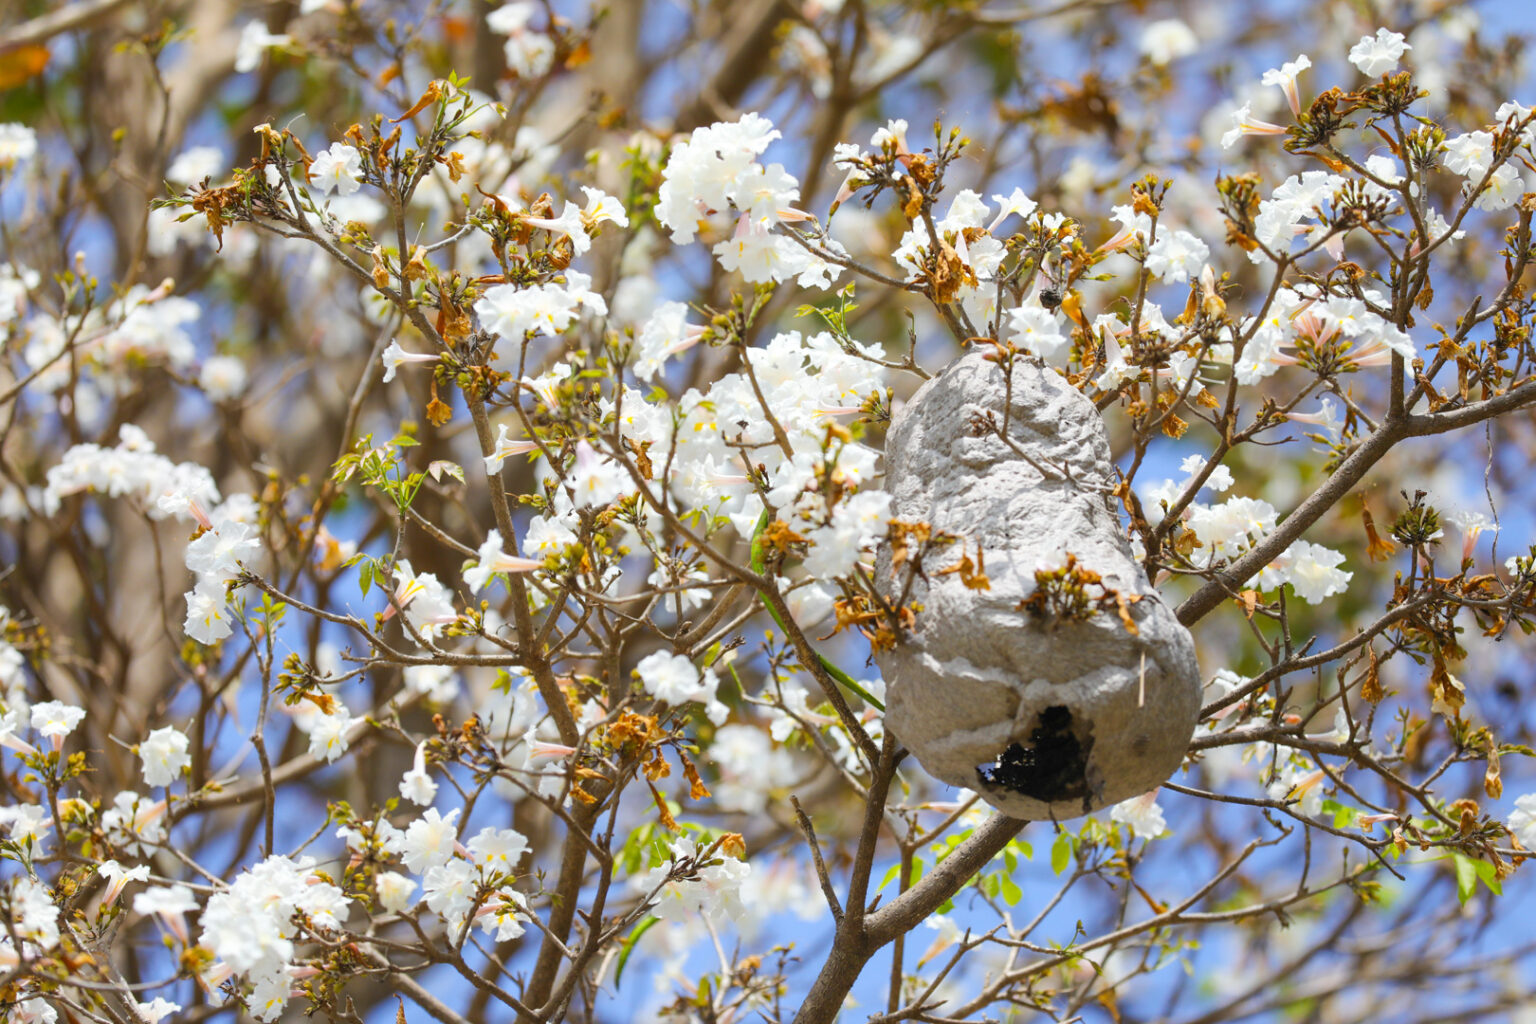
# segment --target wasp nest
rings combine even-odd
[[[887,726],[934,777],[974,789],[999,810],[1021,819],[1070,818],[1157,788],[1179,765],[1197,720],[1201,688],[1192,639],[1134,561],[1109,492],[1115,482],[1107,436],[1095,406],[1052,370],[1015,358],[1010,381],[1001,366],[978,352],[962,357],[922,387],[893,421],[886,446],[887,482],[897,519],[955,539],[920,554],[921,530],[882,552],[878,575],[886,599],[917,610],[899,643],[875,655],[887,681]]]

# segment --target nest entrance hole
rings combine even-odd
[[[1006,789],[1046,803],[1081,799],[1087,811],[1092,792],[1087,779],[1087,763],[1093,740],[1087,729],[1073,728],[1077,724],[1068,706],[1051,705],[1041,711],[1028,735],[1028,745],[1011,742],[992,763],[977,766],[977,774],[984,786]]]

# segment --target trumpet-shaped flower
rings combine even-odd
[[[1250,104],[1245,103],[1234,111],[1232,115],[1233,127],[1221,137],[1222,149],[1229,149],[1245,135],[1282,135],[1287,132],[1285,127],[1261,120],[1253,116]]]
[[[1297,85],[1297,78],[1301,71],[1311,67],[1310,58],[1305,54],[1301,54],[1293,61],[1284,63],[1280,68],[1267,70],[1260,80],[1263,85],[1276,85],[1282,89],[1293,114],[1300,114],[1300,100]]]
[[[412,769],[403,776],[399,786],[401,796],[420,806],[429,806],[435,798],[437,790],[437,784],[430,776],[426,769],[425,758],[426,740],[416,746]]]
[[[509,554],[504,551],[502,537],[497,529],[489,531],[485,541],[478,550],[478,561],[464,572],[464,580],[476,594],[482,590],[497,573],[533,571],[542,567],[543,562]]]
[[[387,383],[393,380],[399,366],[404,363],[437,363],[441,357],[437,355],[428,353],[413,353],[403,349],[397,341],[392,341],[382,354],[381,359],[385,369],[383,381]]]

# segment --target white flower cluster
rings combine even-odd
[[[499,942],[521,936],[531,913],[524,896],[511,887],[520,862],[529,849],[528,839],[514,829],[485,827],[461,846],[457,838],[458,808],[445,815],[431,807],[403,830],[383,820],[366,832],[345,826],[336,832],[354,854],[364,853],[373,842],[384,856],[398,858],[411,873],[421,876],[422,901],[445,922],[455,942],[470,923]],[[392,913],[407,913],[417,904],[412,895],[418,884],[408,875],[391,871],[378,874],[376,885],[382,908]]]
[[[531,30],[528,26],[540,7],[532,0],[517,0],[500,6],[486,15],[486,25],[493,32],[507,37],[504,47],[505,60],[509,69],[522,79],[535,79],[544,76],[551,68],[556,50],[555,44],[548,34]]]
[[[296,940],[303,938],[295,917],[303,916],[308,930],[320,933],[340,928],[350,909],[342,890],[316,875],[314,858],[291,859],[274,854],[238,876],[230,886],[210,896],[201,916],[200,942],[219,959],[203,976],[213,986],[232,976],[241,976],[254,987],[249,1002],[253,1013],[260,1020],[275,1020],[281,1013],[293,986],[292,965]]]
[[[999,205],[996,214],[977,192],[966,188],[957,193],[944,216],[933,223],[945,254],[958,262],[959,287],[954,296],[977,326],[990,323],[997,315],[995,277],[1006,255],[1005,244],[994,235],[1013,215],[1029,220],[1043,232],[1055,232],[1069,227],[1068,221],[1059,214],[1038,213],[1038,204],[1018,188],[1008,195],[995,194],[990,198]],[[1015,341],[1040,356],[1048,356],[1066,341],[1055,315],[1045,311],[1035,300],[1009,314]],[[924,266],[933,260],[932,250],[935,244],[923,219],[911,222],[891,256],[906,272],[907,281],[916,281],[924,275]],[[875,146],[889,139],[888,144],[904,148],[905,121],[895,121],[875,135]],[[842,153],[844,162],[861,155],[854,146]]]
[[[634,670],[647,693],[674,706],[696,700],[705,705],[707,716],[716,725],[723,725],[730,711],[717,697],[718,679],[712,667],[701,672],[686,655],[657,651],[642,659]]]
[[[807,215],[793,207],[799,199],[798,180],[777,163],[764,167],[755,160],[780,133],[762,116],[751,112],[733,123],[717,123],[695,129],[689,139],[674,146],[664,169],[655,212],[658,221],[670,231],[673,242],[686,245],[695,239],[700,219],[732,207],[738,213],[733,235],[712,247],[724,270],[738,271],[750,282],[797,280],[804,287],[826,287],[840,275],[842,269],[810,253],[777,229],[781,223],[807,220]]]
[[[1418,355],[1412,339],[1398,327],[1371,310],[1363,300],[1330,295],[1310,296],[1287,287],[1278,290],[1263,318],[1234,361],[1234,376],[1240,384],[1253,384],[1276,373],[1282,366],[1298,363],[1298,357],[1285,350],[1327,353],[1345,367],[1389,366],[1394,353],[1409,362]],[[1365,299],[1379,307],[1389,303],[1386,297],[1373,289],[1365,291]],[[1243,332],[1254,326],[1251,317],[1243,322]]]
[[[649,911],[664,922],[685,922],[699,918],[712,925],[738,921],[744,916],[743,889],[752,872],[749,862],[722,855],[718,862],[694,869],[686,874],[678,874],[678,865],[695,864],[701,851],[693,839],[684,836],[670,844],[670,860],[646,873],[632,877],[631,886],[637,892],[648,895],[655,891]]]
[[[200,318],[201,308],[190,299],[169,295],[169,281],[153,291],[136,285],[116,301],[80,316],[57,317],[39,311],[26,321],[27,342],[21,356],[33,378],[28,389],[42,393],[52,393],[75,385],[76,402],[89,401],[82,383],[100,392],[115,393],[131,388],[130,374],[144,363],[161,363],[175,370],[188,370],[197,358],[188,327]],[[5,278],[0,278],[0,322],[19,310],[26,291],[4,286]],[[7,275],[11,282],[32,280],[30,270]]]
[[[1487,185],[1474,204],[1476,208],[1486,210],[1502,210],[1513,206],[1530,187],[1530,181],[1521,173],[1517,161],[1509,160],[1492,169],[1495,156],[1495,135],[1491,131],[1479,130],[1449,138],[1444,143],[1446,169],[1464,177],[1463,193],[1468,194],[1487,177]],[[1501,125],[1523,121],[1532,114],[1531,109],[1515,102],[1506,102],[1495,112],[1495,123]],[[1536,140],[1536,130],[1528,125],[1520,134],[1520,146],[1530,153]]]
[[[66,496],[88,491],[112,497],[130,497],[152,519],[161,520],[172,516],[185,519],[194,517],[193,509],[210,509],[219,502],[219,493],[210,473],[203,467],[192,462],[174,463],[155,451],[155,446],[142,429],[132,424],[124,424],[119,431],[120,443],[114,448],[108,449],[92,443],[76,445],[67,450],[61,462],[47,472],[45,498],[53,503]]]
[[[1200,546],[1190,555],[1192,563],[1206,568],[1220,561],[1231,562],[1256,545],[1276,527],[1278,512],[1269,502],[1252,497],[1234,496],[1214,505],[1191,501],[1184,512],[1184,524],[1192,533]],[[1288,583],[1296,595],[1312,605],[1344,591],[1353,575],[1339,568],[1344,559],[1342,553],[1298,539],[1259,573],[1257,581],[1260,590],[1276,590]],[[1181,482],[1168,480],[1146,492],[1145,503],[1149,512],[1159,508],[1166,510],[1189,486],[1206,465],[1201,456],[1190,456],[1180,465],[1185,477]],[[1233,478],[1227,466],[1215,467],[1200,488],[1220,492],[1232,486]]]
[[[249,515],[253,510],[244,503],[231,502],[214,510],[203,533],[187,545],[184,557],[186,568],[198,576],[194,590],[186,592],[187,614],[184,628],[189,636],[200,643],[212,644],[232,633],[226,594],[228,585],[241,571],[243,563],[254,560],[262,550],[260,539]]]

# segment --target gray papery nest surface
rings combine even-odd
[[[934,777],[972,789],[1000,811],[1021,819],[1071,818],[1155,789],[1179,766],[1198,717],[1202,687],[1192,639],[1134,560],[1110,492],[1116,481],[1105,426],[1094,405],[1056,372],[1024,357],[1013,358],[1011,394],[1003,368],[980,351],[965,355],[923,386],[893,419],[886,446],[887,480],[896,519],[923,522],[958,539],[928,556],[912,580],[910,563],[894,566],[890,548],[882,551],[877,571],[884,596],[892,600],[907,587],[908,601],[922,606],[898,645],[875,655],[887,684],[887,727]],[[1052,615],[1054,584],[1037,585],[1037,571],[1067,566],[1069,555],[1078,571],[1098,574],[1103,582],[1079,588],[1093,603],[1085,614]],[[984,566],[988,588],[969,588],[962,572],[947,572],[966,556]],[[988,417],[1012,442],[1011,447],[987,423]]]

